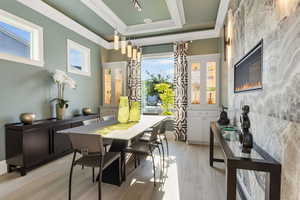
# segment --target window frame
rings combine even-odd
[[[76,74],[90,77],[91,75],[91,52],[90,48],[84,46],[76,42],[69,39],[67,39],[67,66],[68,72]],[[74,49],[79,51],[83,53],[84,55],[84,62],[83,69],[86,69],[81,71],[75,70],[72,69],[70,61],[70,55],[69,51],[72,49]]]
[[[31,58],[26,58],[9,54],[4,53],[0,53],[0,59],[5,60],[36,66],[40,67],[44,67],[44,44],[43,33],[43,29],[42,27],[35,24],[26,20],[1,9],[0,10],[0,21],[20,29],[27,31],[31,33],[31,37],[30,50]]]

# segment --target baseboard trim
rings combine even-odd
[[[210,145],[209,142],[203,142],[195,140],[188,140],[185,142],[189,145],[198,145],[209,146]],[[217,143],[215,143],[214,146],[219,146],[219,144]]]
[[[0,160],[0,175],[6,174],[7,172],[7,167],[6,160],[2,160],[1,162]]]

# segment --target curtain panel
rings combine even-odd
[[[132,61],[128,61],[127,67],[127,71],[128,75],[127,80],[128,84],[127,85],[127,93],[130,102],[135,101],[141,102],[141,63],[136,61],[130,60]]]
[[[175,89],[175,122],[176,126],[175,127],[175,132],[178,140],[182,141],[186,141],[187,137],[187,111],[188,99],[187,95],[188,91],[188,64],[187,60],[188,44],[187,42],[181,42],[179,43],[175,43],[174,46],[174,54],[175,72],[174,76],[175,80],[174,79]]]

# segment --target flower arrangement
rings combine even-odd
[[[58,94],[57,98],[52,99],[51,102],[55,101],[57,102],[56,106],[57,118],[59,119],[63,119],[64,111],[67,107],[68,109],[68,103],[69,101],[64,99],[64,91],[66,87],[73,89],[75,89],[77,86],[75,81],[67,75],[64,71],[58,70],[56,70],[55,73],[52,74],[52,77],[55,83],[57,84]]]

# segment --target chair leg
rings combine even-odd
[[[165,156],[164,150],[165,152],[164,147],[162,140],[160,144],[162,149],[163,165],[162,166],[164,170]]]
[[[133,154],[134,158],[134,167],[136,170],[137,166],[137,155],[135,154]]]
[[[102,190],[101,186],[102,182],[102,171],[103,157],[100,159],[102,160],[99,167],[99,173],[98,188],[98,200],[101,200],[102,198]]]
[[[72,178],[73,172],[74,162],[76,157],[76,153],[75,151],[73,157],[72,161],[70,173],[69,178],[69,186],[68,199],[71,200],[71,196],[72,182]]]
[[[154,187],[156,187],[156,175],[155,170],[156,172],[155,166],[155,162],[153,154],[153,152],[151,152],[151,155],[153,167],[153,171],[154,183]]]
[[[164,134],[164,139],[166,143],[167,153],[168,158],[169,156],[169,151],[168,140],[165,132]]]

